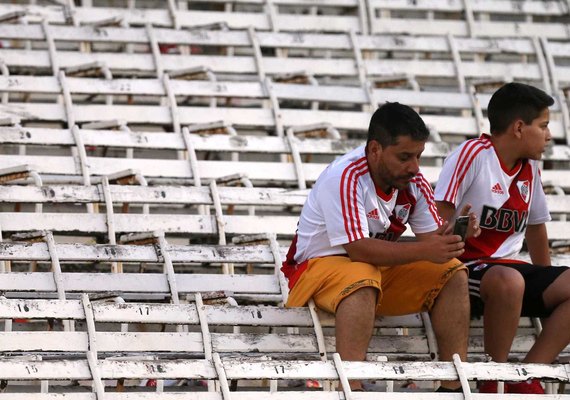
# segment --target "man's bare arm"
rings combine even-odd
[[[430,261],[436,263],[443,263],[460,256],[463,252],[464,243],[460,241],[460,237],[456,235],[450,235],[448,223],[443,226],[432,234],[422,235],[422,240],[415,242],[394,242],[377,239],[366,238],[344,245],[345,249],[352,261],[365,262],[374,265],[391,266],[404,264],[422,260]]]

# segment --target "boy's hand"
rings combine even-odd
[[[461,211],[460,215],[465,216],[469,216],[469,221],[466,236],[466,238],[477,237],[481,234],[481,230],[478,221],[477,214],[468,211],[471,209],[471,204],[466,204]]]

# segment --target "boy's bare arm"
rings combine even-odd
[[[460,215],[467,215],[470,217],[466,238],[474,237],[478,237],[481,232],[481,227],[480,229],[477,219],[479,218],[472,212],[470,212],[471,206],[469,203],[462,208]],[[448,221],[452,227],[454,222],[453,219],[456,209],[454,204],[444,201],[436,201],[436,205],[440,216],[444,221]]]
[[[527,247],[533,264],[539,265],[550,266],[551,264],[550,252],[547,233],[546,225],[544,224],[528,225],[526,231],[525,235]]]
[[[455,208],[454,204],[451,203],[446,201],[436,201],[436,204],[438,212],[440,216],[444,221],[448,221],[451,223],[455,212]]]

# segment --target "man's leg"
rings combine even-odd
[[[361,361],[365,360],[374,325],[376,304],[377,303],[378,289],[371,287],[364,287],[354,292],[342,300],[337,307],[335,320],[336,336],[336,350],[339,354],[342,360],[351,361]],[[361,389],[362,385],[360,381],[350,381],[351,390]]]
[[[518,327],[521,313],[525,284],[523,276],[515,269],[502,266],[494,266],[487,271],[481,280],[480,287],[480,295],[484,305],[484,340],[485,352],[490,355],[494,362],[506,362]]]
[[[537,339],[534,345],[525,358],[523,362],[542,363],[551,363],[556,359],[558,355],[570,342],[570,270],[565,270],[544,292],[543,297],[545,308],[553,310],[550,316],[543,325],[543,330]]]
[[[454,353],[458,353],[462,360],[466,360],[470,317],[470,310],[468,292],[467,274],[463,271],[458,271],[450,278],[442,289],[437,297],[430,313],[432,323],[438,344],[440,360],[445,361],[451,361]],[[455,389],[461,386],[459,381],[443,381],[441,386],[450,389]]]

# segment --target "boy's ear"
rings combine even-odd
[[[526,125],[524,121],[520,119],[518,119],[513,122],[513,133],[518,139],[522,138],[522,133],[523,129]]]

